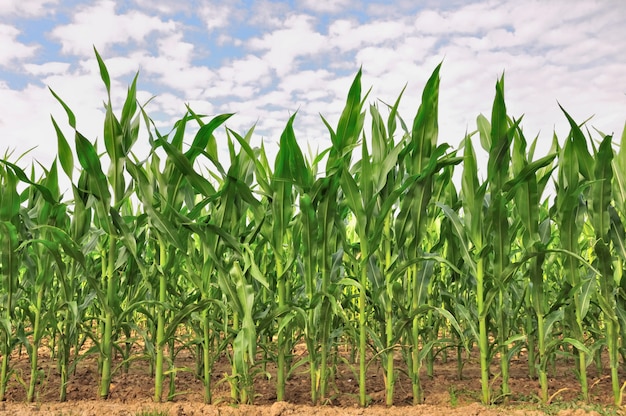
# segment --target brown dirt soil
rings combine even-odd
[[[367,388],[372,404],[365,409],[358,407],[358,382],[345,354],[346,360],[339,363],[335,382],[330,389],[331,398],[325,406],[311,406],[309,376],[304,365],[295,370],[287,382],[285,402],[276,402],[274,367],[268,363],[266,372],[259,371],[255,379],[255,405],[236,405],[230,403],[230,387],[224,376],[230,372],[228,360],[224,358],[215,364],[212,383],[215,405],[203,404],[202,383],[188,369],[194,369],[195,359],[187,350],[179,353],[176,364],[178,369],[175,380],[176,395],[171,402],[153,403],[154,384],[147,361],[132,361],[128,373],[118,370],[113,377],[109,400],[97,400],[98,377],[96,356],[87,357],[79,362],[75,374],[70,378],[66,403],[58,402],[59,375],[47,349],[40,349],[40,369],[46,376],[39,385],[34,404],[25,403],[27,382],[30,370],[27,355],[11,357],[14,371],[7,393],[7,400],[0,403],[0,414],[5,415],[78,416],[132,416],[149,411],[158,411],[160,415],[248,415],[271,416],[306,415],[386,415],[397,416],[420,415],[450,416],[491,415],[533,415],[556,414],[564,416],[573,415],[626,414],[613,406],[610,382],[606,369],[600,375],[595,368],[589,367],[590,405],[578,402],[580,390],[574,371],[574,361],[560,360],[551,372],[549,381],[553,404],[547,407],[538,405],[539,382],[528,377],[525,359],[521,357],[511,363],[511,389],[513,393],[507,403],[487,407],[480,405],[480,374],[477,360],[472,359],[464,365],[462,381],[457,378],[455,357],[451,356],[445,363],[439,357],[435,363],[433,377],[429,378],[424,371],[422,382],[425,397],[423,405],[412,406],[411,382],[404,372],[400,372],[396,385],[394,398],[395,406],[388,408],[384,405],[385,400],[383,370],[379,365],[371,364],[368,375]],[[304,351],[300,348],[295,350],[294,362],[303,358]],[[399,356],[396,363],[399,368],[404,367]],[[167,395],[168,383],[167,378],[163,386]],[[495,363],[491,373],[496,374],[498,369]]]

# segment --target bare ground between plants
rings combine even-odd
[[[412,406],[411,381],[401,372],[396,383],[393,408],[384,406],[385,398],[383,371],[379,365],[371,364],[368,375],[367,388],[372,404],[365,409],[358,407],[358,381],[347,360],[338,364],[335,384],[331,385],[330,398],[325,406],[311,406],[309,376],[304,365],[295,370],[287,382],[285,402],[276,402],[274,368],[272,364],[268,364],[266,373],[259,371],[255,379],[255,405],[238,405],[230,403],[230,387],[226,379],[231,367],[225,358],[216,364],[213,374],[214,405],[204,405],[202,383],[190,372],[181,369],[194,369],[194,358],[185,352],[180,353],[176,365],[180,368],[175,377],[176,395],[171,402],[153,403],[154,386],[147,362],[138,360],[131,363],[128,374],[120,370],[114,375],[109,400],[97,400],[98,374],[95,356],[82,359],[68,385],[67,402],[59,403],[58,398],[60,377],[46,350],[40,350],[40,369],[46,376],[39,385],[35,403],[25,403],[26,390],[22,383],[27,383],[30,370],[26,354],[13,358],[14,373],[7,394],[7,401],[0,403],[0,415],[24,415],[129,416],[154,411],[162,415],[248,415],[271,416],[306,415],[389,415],[393,416],[424,415],[446,416],[495,415],[541,415],[626,414],[612,405],[612,395],[610,381],[606,370],[601,374],[594,368],[589,368],[590,404],[579,402],[580,390],[574,371],[574,361],[560,360],[550,373],[550,393],[553,397],[551,406],[538,405],[539,382],[528,377],[526,362],[523,357],[512,362],[510,383],[512,394],[507,403],[486,407],[479,404],[480,388],[478,363],[472,359],[464,365],[463,380],[458,380],[455,359],[451,355],[445,363],[439,358],[435,364],[432,379],[423,373],[424,404]],[[492,373],[497,374],[498,369],[494,362]],[[397,367],[402,368],[402,360],[396,360]],[[297,351],[294,361],[303,357]],[[496,389],[499,381],[496,377],[493,385]]]

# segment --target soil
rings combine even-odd
[[[607,369],[600,371],[594,367],[589,367],[589,381],[591,400],[589,404],[580,402],[580,389],[574,370],[574,360],[560,359],[549,373],[551,405],[539,405],[539,381],[529,378],[527,366],[523,355],[512,362],[510,384],[512,393],[507,402],[489,406],[480,405],[480,374],[477,359],[470,359],[463,367],[463,379],[458,380],[455,356],[450,356],[445,362],[440,356],[435,363],[433,377],[428,377],[424,367],[422,381],[425,399],[423,404],[412,406],[411,384],[403,369],[402,360],[398,357],[396,364],[401,371],[395,386],[394,407],[385,407],[383,368],[374,364],[369,366],[367,388],[372,403],[366,408],[358,407],[358,381],[349,362],[349,352],[338,365],[335,383],[330,388],[331,397],[325,405],[311,406],[309,377],[304,364],[293,372],[286,385],[286,401],[276,403],[274,368],[269,363],[264,372],[259,364],[254,386],[254,405],[233,404],[230,400],[230,386],[225,377],[231,370],[226,357],[216,363],[213,373],[214,405],[204,405],[202,384],[192,372],[195,366],[195,356],[184,350],[177,357],[175,382],[176,394],[170,402],[158,403],[153,402],[154,384],[147,361],[134,360],[126,373],[120,367],[113,377],[110,396],[106,401],[97,399],[98,377],[96,356],[88,356],[80,361],[68,385],[66,403],[58,400],[60,378],[54,361],[50,359],[49,349],[40,349],[40,369],[45,376],[39,385],[34,403],[26,403],[26,388],[30,372],[27,354],[12,357],[12,366],[15,371],[11,378],[5,402],[0,402],[0,415],[87,416],[132,416],[150,413],[155,416],[212,415],[248,415],[271,416],[306,415],[389,415],[393,416],[424,415],[447,416],[464,415],[542,415],[546,414],[573,415],[625,414],[622,409],[612,406],[612,393]],[[305,351],[297,348],[293,362],[303,358]],[[497,374],[498,368],[494,362],[492,373]],[[169,380],[165,379],[164,388],[167,392]],[[499,384],[496,377],[493,388]]]

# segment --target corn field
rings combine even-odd
[[[393,404],[394,385],[401,370],[410,377],[414,404],[422,403],[422,380],[436,372],[436,356],[447,350],[457,359],[459,376],[470,356],[481,362],[480,399],[486,404],[510,398],[509,369],[512,358],[525,354],[528,376],[539,381],[541,402],[550,400],[549,365],[564,355],[572,359],[582,399],[589,400],[588,368],[608,366],[615,405],[622,404],[626,347],[626,129],[620,139],[580,125],[562,109],[571,129],[567,137],[554,137],[548,155],[535,155],[538,138],[528,142],[518,120],[506,114],[503,77],[496,82],[491,118],[478,116],[476,131],[467,134],[457,149],[438,141],[439,66],[424,87],[419,108],[410,124],[397,112],[404,90],[393,105],[366,104],[369,95],[362,91],[360,70],[354,79],[336,127],[322,117],[332,145],[307,159],[299,146],[294,127],[297,113],[287,120],[275,160],[269,161],[264,146],[252,147],[253,128],[240,134],[224,126],[231,114],[208,117],[188,110],[167,134],[159,131],[136,97],[137,76],[131,84],[119,116],[112,107],[109,75],[103,59],[95,52],[108,95],[101,142],[80,134],[73,111],[52,91],[68,120],[51,120],[58,143],[57,157],[49,167],[24,169],[8,151],[0,161],[0,401],[14,373],[11,357],[19,350],[27,352],[32,373],[24,385],[31,402],[42,378],[37,353],[42,346],[49,348],[61,378],[59,400],[66,400],[66,387],[78,362],[86,355],[98,357],[99,397],[108,398],[113,377],[139,361],[150,364],[156,402],[175,397],[176,354],[185,349],[196,357],[195,375],[204,385],[204,401],[212,403],[214,362],[227,356],[232,370],[225,377],[234,403],[253,403],[254,379],[268,362],[276,365],[276,400],[284,400],[287,379],[297,370],[310,374],[310,402],[324,405],[332,393],[339,346],[353,349],[361,407],[369,403],[366,371],[372,364],[384,368],[387,406]],[[132,149],[140,137],[148,137],[152,151],[140,161]],[[218,143],[228,143],[228,161],[218,158]],[[61,122],[74,132],[73,147],[59,126]],[[303,357],[293,355],[296,344],[307,347]],[[61,194],[60,183],[70,180],[69,194]],[[478,171],[479,160],[487,160],[487,171]],[[400,354],[405,362],[401,369],[393,359]]]

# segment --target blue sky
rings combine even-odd
[[[555,130],[560,137],[567,133],[567,122],[557,106],[557,100],[579,123],[594,115],[588,125],[620,137],[626,118],[626,4],[623,0],[479,1],[385,1],[326,0],[258,1],[84,0],[3,0],[0,4],[0,154],[13,149],[16,156],[35,146],[29,156],[48,166],[56,153],[56,137],[49,118],[51,114],[64,126],[66,117],[47,89],[52,87],[76,113],[80,132],[93,140],[102,135],[102,101],[106,98],[92,47],[96,47],[106,62],[112,78],[114,106],[120,110],[128,85],[139,70],[139,100],[143,102],[156,95],[147,108],[164,134],[185,111],[185,102],[204,114],[236,113],[227,126],[243,133],[256,123],[255,140],[274,148],[290,114],[298,110],[295,128],[298,140],[314,149],[329,146],[328,134],[319,115],[336,124],[354,73],[362,66],[364,89],[372,87],[368,102],[393,102],[407,84],[400,112],[407,121],[414,117],[425,81],[437,64],[443,60],[440,100],[440,141],[456,146],[467,131],[474,131],[477,114],[489,115],[497,78],[505,71],[506,100],[510,116],[524,116],[524,131],[529,138],[539,135],[540,149],[547,149]]]

